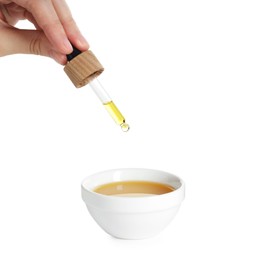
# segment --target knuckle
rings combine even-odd
[[[45,21],[45,23],[42,23],[41,26],[42,30],[45,32],[49,33],[50,31],[54,31],[53,32],[57,30],[60,30],[61,26],[61,24],[59,20],[58,19],[54,19],[54,20]]]
[[[66,26],[75,26],[76,24],[74,19],[70,16],[66,18],[65,18],[63,22],[63,25]]]
[[[23,5],[26,9],[30,11],[30,12],[34,10],[35,6],[35,2],[36,2],[38,1],[24,0],[23,3]]]
[[[36,55],[41,55],[42,53],[42,45],[41,47],[42,39],[41,34],[40,32],[36,34],[35,37],[32,38],[29,45],[29,52]]]

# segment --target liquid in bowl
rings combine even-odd
[[[160,195],[174,191],[173,187],[169,185],[156,182],[144,181],[121,181],[119,182],[113,182],[104,184],[97,187],[93,190],[95,192],[104,195],[112,196],[129,197],[140,197],[149,196]]]

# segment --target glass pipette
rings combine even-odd
[[[97,78],[94,78],[89,84],[92,89],[97,96],[100,100],[112,118],[114,119],[115,123],[121,126],[122,131],[127,132],[130,128],[128,124],[126,122],[125,124],[125,119],[124,117],[114,103]]]
[[[87,84],[89,84],[92,89],[98,97],[110,115],[119,126],[120,124],[122,131],[127,132],[130,127],[125,121],[125,119],[110,97],[101,84],[97,78],[98,75],[104,70],[102,66],[91,51],[87,51],[83,53],[72,45],[73,49],[72,53],[67,55],[68,62],[64,69],[67,74],[76,87],[81,87]]]

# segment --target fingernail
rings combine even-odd
[[[63,43],[64,48],[64,52],[67,54],[71,53],[73,50],[71,43],[70,43],[66,38]]]
[[[87,50],[89,48],[89,44],[85,38],[81,35],[77,40],[78,45],[82,47],[80,48],[83,49]]]

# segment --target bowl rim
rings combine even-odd
[[[175,174],[171,173],[167,171],[160,170],[147,168],[115,168],[112,169],[100,171],[85,177],[81,183],[81,188],[82,198],[86,205],[91,207],[109,211],[135,212],[143,212],[160,210],[164,210],[168,208],[174,207],[180,204],[184,198],[185,188],[185,183],[180,177]],[[92,178],[100,174],[108,173],[108,172],[112,173],[116,171],[120,171],[121,172],[130,170],[139,171],[143,170],[163,173],[176,178],[181,185],[173,191],[164,194],[147,196],[143,197],[125,197],[106,195],[94,192],[93,189],[88,188],[83,185]]]

